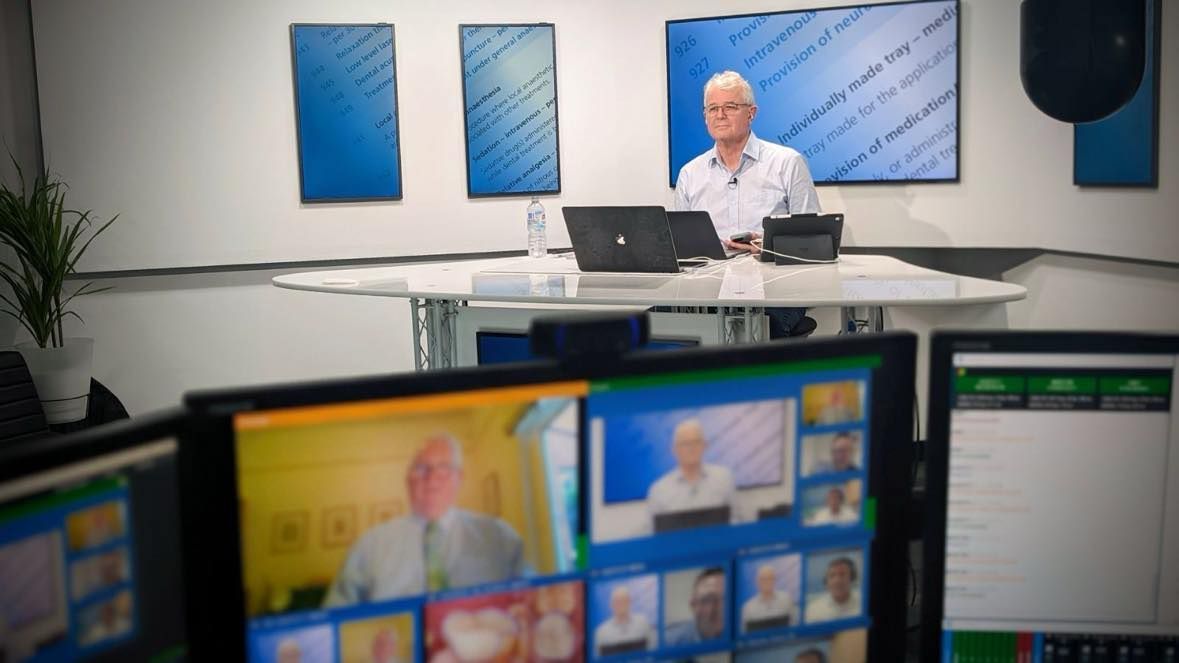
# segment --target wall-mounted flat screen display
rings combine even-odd
[[[666,27],[670,183],[673,187],[682,165],[713,147],[702,113],[704,85],[714,74],[731,69],[750,82],[758,109],[751,128],[759,139],[792,147],[805,157],[816,184],[954,181],[959,180],[958,149],[959,99],[958,72],[959,0],[936,0],[667,21]]]
[[[551,24],[459,25],[462,71],[468,193],[469,197],[510,196],[560,192],[560,181],[555,42],[555,27]]]
[[[293,24],[291,28],[301,198],[303,202],[328,202],[402,199],[394,28],[391,24],[354,25]]]

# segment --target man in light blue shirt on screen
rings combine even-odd
[[[503,520],[467,511],[454,506],[462,478],[462,457],[460,444],[449,435],[439,434],[426,440],[409,465],[406,479],[412,515],[391,520],[369,530],[354,544],[330,588],[324,603],[325,607],[339,606],[404,597],[452,588],[461,588],[519,577],[525,572],[521,537]]]
[[[626,586],[620,586],[613,589],[610,598],[611,617],[597,626],[594,633],[594,642],[600,656],[604,655],[613,646],[643,643],[633,649],[627,647],[628,651],[640,650],[644,651],[653,649],[656,643],[655,632],[649,621],[642,613],[632,612],[631,598],[629,590]]]
[[[704,462],[707,441],[700,421],[696,419],[688,419],[679,423],[673,431],[672,453],[677,463],[676,467],[651,484],[647,496],[647,509],[653,520],[652,529],[658,532],[659,528],[653,521],[660,515],[681,512],[698,512],[711,509],[728,508],[727,522],[738,522],[739,518],[735,507],[736,489],[732,473],[725,467]]]
[[[726,71],[713,76],[704,87],[704,118],[710,135],[716,142],[713,148],[693,159],[682,167],[676,183],[675,210],[708,211],[723,243],[731,248],[759,251],[758,246],[730,241],[732,235],[747,231],[760,238],[763,217],[773,214],[819,213],[820,207],[813,181],[804,158],[794,149],[758,139],[750,128],[758,110],[751,86],[736,72]],[[805,309],[766,309],[771,321],[771,338],[804,335],[815,329],[815,321],[805,317]]]

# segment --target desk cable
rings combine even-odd
[[[780,253],[767,249],[763,245],[763,238],[753,239],[751,243],[757,245],[763,253],[767,253],[776,256],[790,259],[805,263],[824,264],[832,264],[840,262],[838,256],[832,259],[812,259]]]

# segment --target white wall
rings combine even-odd
[[[574,0],[422,3],[388,3],[372,0],[327,4],[305,0],[210,0],[199,3],[151,0],[37,0],[33,8],[47,157],[71,183],[75,203],[105,214],[124,214],[108,236],[94,245],[82,269],[99,270],[517,249],[524,245],[523,199],[466,200],[457,23],[552,20],[557,26],[563,194],[546,200],[551,212],[563,204],[668,203],[664,23],[665,19],[846,4],[846,0],[675,0],[578,2]],[[1170,261],[1179,260],[1179,181],[1179,88],[1173,67],[1179,60],[1179,12],[1163,12],[1160,187],[1157,191],[1079,190],[1071,184],[1072,127],[1043,116],[1028,102],[1019,83],[1019,0],[963,0],[961,184],[823,187],[820,194],[825,209],[847,211],[850,241],[858,245],[1040,247]],[[399,203],[299,206],[287,23],[294,21],[365,21],[386,20],[396,24],[405,201]],[[568,245],[561,223],[553,223],[551,245]]]
[[[120,251],[133,246],[136,266],[180,266],[181,247],[194,242],[192,232],[168,228],[159,220],[176,214],[191,226],[211,221],[191,214],[205,194],[216,193],[217,212],[234,227],[207,251],[229,262],[271,254],[281,235],[315,239],[283,259],[338,253],[336,241],[364,244],[346,257],[430,251],[405,237],[442,219],[465,223],[475,251],[523,247],[523,200],[466,201],[454,24],[463,21],[551,20],[557,23],[564,194],[547,205],[667,201],[662,20],[712,14],[843,4],[843,0],[584,2],[451,2],[440,8],[352,1],[343,6],[221,0],[193,5],[196,15],[180,22],[186,3],[116,0],[97,5],[76,0],[36,0],[37,19],[69,21],[69,26],[40,25],[37,41],[42,69],[81,67],[94,52],[83,25],[113,49],[115,17],[142,16],[124,27],[154,47],[137,67],[182,83],[151,92],[128,78],[93,77],[84,68],[71,70],[86,103],[70,103],[64,83],[44,98],[48,155],[71,180],[78,204],[127,214],[118,232],[95,244],[91,269],[128,265]],[[1177,208],[1179,12],[1164,12],[1161,184],[1159,191],[1078,190],[1071,186],[1071,128],[1037,114],[1018,87],[1018,0],[963,0],[963,184],[824,188],[820,192],[825,208],[847,209],[853,242],[861,245],[1036,246],[1179,261],[1179,217]],[[176,403],[184,391],[195,388],[409,369],[413,359],[405,301],[299,293],[269,286],[270,271],[105,280],[117,289],[78,301],[87,334],[97,338],[96,374],[136,414]],[[258,49],[260,43],[238,38],[241,25],[257,26],[277,15],[281,27],[291,20],[388,20],[397,22],[403,117],[406,202],[402,204],[299,208],[289,90],[256,95],[217,85],[206,61],[181,48],[190,33],[208,34],[208,50]],[[1179,329],[1179,269],[1132,266],[1093,260],[1057,257],[1040,259],[1005,275],[1032,290],[1028,301],[1007,306],[1011,327]],[[261,105],[260,115],[273,125],[253,137],[265,144],[234,151],[219,143],[242,108]],[[970,311],[944,312],[932,320],[897,310],[891,321],[924,332],[933,325],[988,325],[993,318]],[[146,169],[137,152],[141,144],[175,155],[176,168]],[[282,81],[290,79],[285,26],[268,43],[283,54]],[[182,103],[187,88],[219,89],[191,108]],[[242,161],[250,166],[248,177],[223,179],[218,173]],[[838,328],[835,311],[815,311],[825,332]],[[102,123],[121,113],[131,119],[116,132]],[[226,188],[182,189],[211,177]],[[247,217],[237,212],[261,201],[271,207]],[[161,109],[174,111],[166,125],[150,121]],[[566,242],[558,223],[550,243]],[[925,398],[923,363],[918,394]]]

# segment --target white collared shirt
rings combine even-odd
[[[598,626],[594,633],[594,642],[600,654],[602,648],[611,645],[641,640],[646,643],[645,648],[649,650],[654,648],[655,644],[654,630],[645,616],[637,613],[630,613],[628,620],[624,623],[612,617]]]
[[[835,512],[825,505],[812,515],[812,517],[807,521],[806,525],[830,525],[834,524],[839,525],[852,524],[858,521],[859,515],[856,509],[851,508],[844,504]]]
[[[861,615],[861,596],[858,589],[853,588],[847,601],[843,603],[836,602],[828,592],[809,595],[805,613],[807,623],[813,623]]]
[[[407,516],[385,522],[370,529],[355,542],[330,588],[324,603],[326,607],[353,604],[411,596],[427,592],[424,542],[426,520],[416,516]],[[499,519],[459,509],[451,509],[437,521],[442,537],[442,550],[449,588],[461,588],[520,577],[525,572],[521,538],[507,523]]]
[[[720,237],[727,240],[732,234],[745,231],[761,232],[763,217],[773,214],[816,213],[820,211],[819,200],[805,159],[794,149],[759,139],[751,132],[742,153],[740,163],[735,171],[730,171],[719,157],[715,146],[683,166],[677,178],[674,209],[681,211],[708,211]]]
[[[678,466],[652,484],[647,494],[647,506],[651,515],[733,505],[735,494],[735,483],[731,473],[727,468],[718,465],[702,464],[700,475],[696,481],[688,481]],[[731,514],[731,519],[736,522],[735,509]]]
[[[749,623],[768,619],[783,617],[789,615],[791,625],[797,625],[798,621],[797,609],[793,598],[788,594],[775,589],[773,594],[768,600],[759,593],[745,602],[741,611],[741,623],[743,629],[747,629]]]

